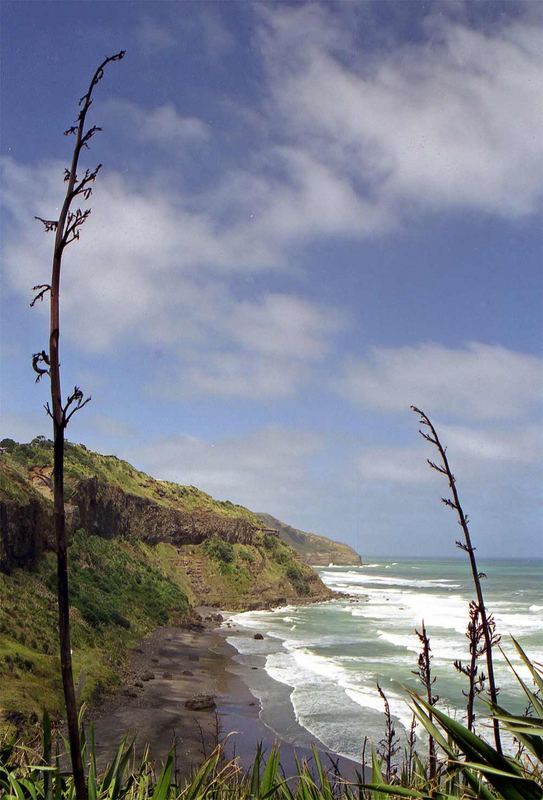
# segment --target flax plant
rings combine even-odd
[[[457,513],[458,523],[463,533],[463,541],[457,540],[456,545],[468,554],[477,600],[477,606],[480,617],[484,642],[484,653],[486,657],[489,695],[493,704],[497,703],[498,690],[495,681],[493,661],[493,646],[499,642],[499,637],[496,637],[491,618],[485,606],[481,580],[486,577],[478,568],[469,528],[469,519],[461,504],[455,476],[452,472],[446,452],[447,448],[442,444],[435,428],[428,416],[421,410],[415,406],[410,407],[419,417],[419,422],[426,430],[420,429],[419,433],[426,441],[435,446],[439,454],[441,463],[439,464],[427,458],[428,466],[447,478],[452,497],[442,497],[442,502]],[[494,718],[493,722],[494,738],[497,752],[501,753],[500,725],[498,719]]]
[[[492,716],[497,717],[514,742],[523,744],[526,753],[521,757],[501,754],[486,741],[415,693],[411,693],[411,704],[416,717],[434,738],[444,763],[435,785],[431,784],[424,764],[414,752],[412,770],[401,769],[400,776],[394,784],[388,782],[382,772],[382,763],[376,752],[372,754],[371,782],[365,782],[360,774],[354,782],[342,777],[337,765],[327,770],[321,757],[315,749],[311,759],[297,760],[295,774],[287,775],[282,771],[279,747],[274,747],[266,754],[261,746],[256,745],[253,766],[245,773],[236,759],[224,761],[220,745],[190,777],[180,780],[174,770],[175,754],[171,753],[157,772],[147,753],[136,763],[132,745],[125,740],[121,741],[108,767],[99,773],[96,767],[95,745],[92,727],[81,743],[81,759],[88,767],[88,790],[90,800],[383,800],[387,798],[405,798],[449,800],[540,800],[543,796],[543,704],[538,694],[543,690],[543,672],[529,659],[517,641],[512,641],[535,685],[532,690],[511,665],[521,690],[530,702],[532,715],[515,716],[501,706],[489,705]],[[61,769],[59,756],[52,758],[52,731],[46,715],[43,722],[43,741],[40,753],[11,741],[0,741],[0,796],[9,800],[72,800],[74,793],[73,775]]]
[[[92,104],[94,89],[103,77],[106,66],[123,58],[125,51],[120,52],[104,60],[95,71],[86,92],[81,98],[76,123],[63,132],[65,136],[75,136],[70,166],[64,170],[65,193],[58,219],[35,217],[43,226],[46,233],[55,233],[50,283],[36,285],[32,288],[36,293],[30,305],[34,306],[48,295],[50,302],[49,352],[42,350],[32,356],[32,367],[37,375],[36,383],[45,376],[49,377],[51,402],[44,406],[52,421],[54,448],[53,481],[54,521],[57,566],[57,585],[60,662],[75,790],[77,800],[85,800],[87,795],[83,770],[72,665],[69,602],[69,588],[64,483],[64,461],[65,431],[73,415],[87,405],[91,398],[85,398],[80,388],[76,385],[64,403],[62,397],[60,363],[60,293],[62,262],[66,248],[79,239],[81,229],[91,214],[91,209],[74,208],[74,204],[90,199],[94,183],[102,165],[98,164],[94,169],[86,169],[83,175],[78,174],[80,157],[100,128],[95,125],[86,127],[87,115]]]

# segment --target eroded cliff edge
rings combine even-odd
[[[261,606],[302,599],[311,600],[329,598],[330,593],[317,576],[274,531],[266,529],[258,516],[240,505],[218,501],[196,488],[154,479],[116,457],[95,453],[80,445],[67,444],[65,468],[68,525],[70,530],[126,544],[170,548],[168,569],[178,572],[191,600],[237,608],[254,607],[256,597]],[[52,522],[52,447],[49,441],[39,438],[23,446],[5,439],[0,458],[0,568],[4,573],[35,566],[44,553],[53,549]]]
[[[191,608],[198,603],[237,611],[329,599],[332,595],[317,575],[273,530],[267,529],[253,512],[229,502],[220,502],[196,488],[153,479],[120,459],[91,452],[82,445],[67,444],[65,466],[68,526],[70,531],[70,588],[74,666],[82,700],[113,688],[120,681],[128,651],[147,633],[160,625],[194,625]],[[0,703],[0,727],[39,716],[44,705],[54,714],[61,708],[61,690],[57,663],[56,580],[52,515],[52,443],[40,438],[23,445],[5,439],[0,446],[0,679],[3,688]]]

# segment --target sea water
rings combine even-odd
[[[241,658],[259,653],[269,676],[286,688],[297,722],[334,752],[359,760],[364,736],[376,743],[383,737],[383,703],[376,688],[378,682],[387,695],[397,733],[405,738],[413,716],[406,700],[406,687],[422,690],[415,674],[420,645],[416,632],[424,623],[430,639],[435,694],[439,695],[439,706],[461,720],[465,714],[466,679],[453,668],[454,659],[469,660],[469,645],[466,635],[469,602],[475,595],[467,560],[411,560],[399,559],[378,559],[362,566],[317,568],[324,584],[344,596],[330,602],[237,614],[231,620],[239,627],[264,634],[264,640],[233,634],[227,640],[238,649]],[[543,564],[542,560],[483,561],[479,566],[488,576],[483,582],[486,608],[493,614],[504,652],[523,676],[528,678],[509,636],[516,637],[533,660],[543,662]],[[527,703],[503,655],[495,648],[495,668],[501,704],[519,714]],[[261,717],[266,722],[273,718],[273,691],[261,696]],[[485,704],[477,703],[479,733],[488,729]],[[482,661],[479,668],[486,673],[486,666]]]

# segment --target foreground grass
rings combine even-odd
[[[513,716],[500,706],[491,706],[491,713],[508,733],[516,751],[502,756],[490,744],[412,692],[411,704],[415,714],[435,741],[441,753],[437,770],[431,771],[415,750],[410,752],[388,782],[383,776],[384,760],[373,750],[371,768],[357,774],[357,781],[346,781],[335,765],[326,766],[316,750],[310,761],[297,761],[295,775],[286,775],[282,769],[279,748],[272,748],[266,756],[257,746],[252,768],[245,773],[234,758],[225,762],[220,745],[190,778],[179,778],[175,751],[171,753],[161,770],[157,773],[146,754],[138,764],[134,761],[132,748],[122,741],[109,767],[101,775],[97,772],[92,728],[89,741],[82,736],[83,760],[86,766],[89,800],[255,800],[384,800],[388,797],[424,800],[541,800],[543,796],[543,704],[540,698],[543,687],[542,674],[515,641],[516,647],[533,680],[535,692],[517,675],[519,685],[529,702],[529,714]],[[50,719],[45,713],[41,748],[35,751],[6,740],[0,744],[0,796],[14,800],[71,800],[74,796],[72,776],[61,769],[61,758],[53,755]]]
[[[162,769],[158,772],[146,756],[138,764],[134,761],[131,748],[121,743],[111,764],[103,773],[97,774],[92,748],[83,745],[88,761],[88,800],[220,800],[265,800],[270,797],[285,800],[384,800],[388,797],[451,800],[537,800],[543,796],[542,784],[531,777],[518,776],[517,787],[510,766],[508,774],[496,769],[493,774],[481,775],[481,764],[463,768],[455,761],[450,761],[436,784],[429,784],[426,766],[418,759],[413,762],[408,781],[402,780],[394,785],[387,784],[381,775],[381,764],[374,752],[372,768],[363,776],[359,772],[355,781],[346,781],[337,770],[324,763],[316,750],[311,759],[297,762],[295,774],[286,775],[281,766],[280,750],[273,747],[267,755],[257,746],[252,768],[247,772],[243,771],[236,760],[224,761],[220,747],[189,777],[181,780],[177,777],[175,752],[171,753]],[[29,758],[26,750],[24,759],[14,746],[5,744],[0,750],[0,794],[8,800],[70,800],[75,796],[71,775],[62,772],[57,764],[50,764],[50,750],[41,758]],[[495,781],[501,781],[500,788],[496,788]]]

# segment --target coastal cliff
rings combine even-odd
[[[100,455],[80,445],[66,444],[65,477],[70,545],[69,551],[74,661],[82,698],[90,699],[118,684],[129,648],[155,627],[166,624],[197,625],[191,607],[198,604],[240,610],[329,599],[332,594],[294,549],[265,527],[257,515],[242,506],[218,501],[194,487],[156,480],[114,456]],[[52,527],[52,445],[40,437],[27,445],[4,440],[0,454],[0,679],[3,683],[0,718],[11,723],[39,715],[43,703],[54,713],[60,708],[60,688],[57,668],[55,563]]]
[[[298,552],[304,563],[315,566],[327,566],[331,564],[345,566],[358,565],[362,563],[360,555],[348,545],[333,540],[324,536],[299,530],[281,521],[269,514],[259,512],[258,516],[261,522],[271,529],[275,529],[283,541]]]

